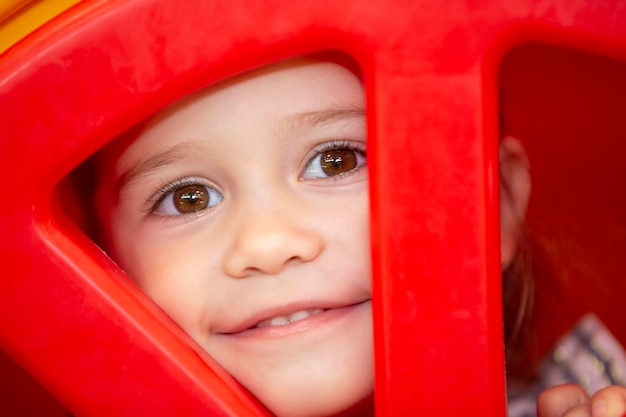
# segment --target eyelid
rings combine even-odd
[[[161,182],[160,185],[156,186],[150,198],[146,202],[143,211],[148,215],[162,217],[182,217],[188,215],[182,213],[176,216],[164,216],[155,214],[156,211],[165,198],[173,192],[182,187],[197,184],[211,188],[223,195],[222,191],[216,185],[201,177],[189,176],[182,176],[173,180],[166,180]],[[195,212],[196,216],[199,212]]]
[[[358,170],[367,164],[367,143],[361,140],[347,139],[335,139],[320,144],[316,146],[308,153],[304,159],[303,168],[301,168],[300,180],[306,181],[319,180],[338,180],[350,175],[350,173]],[[310,163],[321,154],[330,151],[338,149],[348,149],[361,154],[365,159],[365,163],[345,174],[326,178],[311,178],[313,179],[304,178],[304,174],[307,170]]]

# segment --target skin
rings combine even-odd
[[[567,384],[550,388],[542,392],[538,400],[538,417],[621,417],[626,415],[626,388],[619,386],[611,386],[598,391],[591,398],[580,386],[573,384]]]
[[[372,412],[373,370],[368,201],[364,99],[361,81],[350,71],[336,64],[300,59],[267,66],[196,93],[153,117],[137,136],[113,144],[99,157],[96,203],[106,250],[146,293],[204,349],[275,414],[282,416],[317,416],[347,413],[366,415]],[[337,169],[322,169],[321,157],[327,146],[349,162]],[[285,325],[285,317],[297,312],[314,310],[317,314]],[[278,317],[270,326],[258,328],[254,326]]]
[[[500,195],[501,267],[503,271],[510,265],[518,249],[524,226],[524,221],[531,190],[531,181],[528,160],[524,147],[519,140],[513,137],[507,136],[501,140],[499,149],[500,171],[502,178],[501,184],[507,184],[501,186]]]

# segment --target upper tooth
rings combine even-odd
[[[312,309],[308,310],[304,310],[296,312],[288,316],[279,316],[259,322],[255,327],[260,328],[260,327],[279,326],[290,324],[309,317],[324,311],[323,309]]]
[[[319,309],[313,309],[311,310],[307,310],[299,311],[295,313],[292,314],[289,318],[290,323],[292,323],[309,317],[319,313],[323,310]]]
[[[270,319],[259,322],[256,326],[258,328],[263,327],[276,326],[280,326],[290,324],[289,317],[280,316],[279,317],[275,317]]]

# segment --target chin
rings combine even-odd
[[[285,389],[278,392],[266,393],[272,398],[259,397],[277,417],[365,417],[374,416],[373,397],[373,374],[365,375],[360,372],[359,379],[345,380],[340,384],[333,380],[323,382],[315,381],[309,388],[298,387],[294,390]]]

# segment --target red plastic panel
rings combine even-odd
[[[12,360],[0,351],[0,415],[7,416],[27,416],[50,417],[68,417],[68,411],[44,389],[27,373]]]
[[[622,56],[626,48],[626,15],[619,1],[435,1],[393,0],[382,3],[353,0],[271,0],[255,2],[199,1],[185,4],[172,0],[101,1],[78,6],[6,53],[0,62],[0,112],[3,116],[0,173],[7,199],[0,207],[0,257],[5,265],[0,282],[0,346],[73,412],[80,415],[212,415],[249,416],[265,414],[227,375],[191,349],[191,342],[104,257],[62,214],[55,187],[72,169],[110,139],[174,99],[234,73],[281,58],[326,49],[339,49],[354,57],[363,68],[367,90],[370,136],[377,390],[377,415],[505,415],[500,307],[497,204],[497,64],[503,51],[519,41],[538,39]]]

